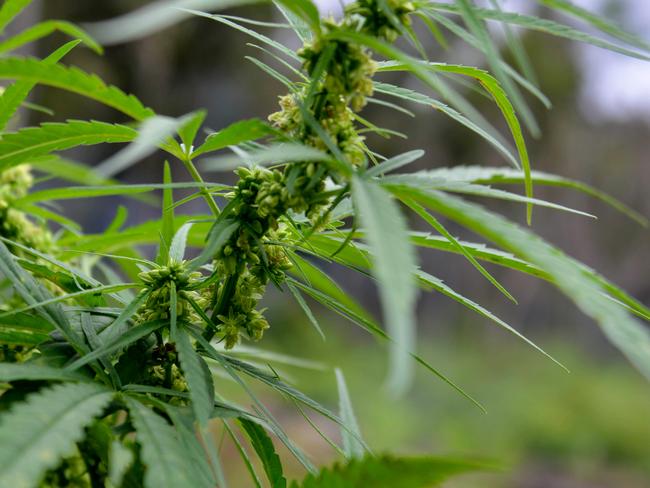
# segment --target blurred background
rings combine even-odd
[[[336,385],[332,367],[338,366],[344,371],[363,432],[376,451],[486,457],[503,463],[504,472],[459,479],[449,487],[650,487],[650,388],[640,375],[607,343],[599,329],[547,284],[499,268],[489,269],[520,301],[515,307],[461,259],[431,251],[421,255],[422,266],[460,292],[492,310],[569,367],[569,375],[520,342],[443,296],[427,295],[420,299],[420,354],[486,405],[487,416],[431,375],[420,370],[414,389],[402,400],[391,399],[382,389],[386,365],[384,347],[346,322],[316,307],[328,338],[323,342],[289,296],[273,292],[268,298],[272,328],[262,347],[318,361],[315,370],[285,366],[281,368],[300,388],[336,408]],[[529,100],[544,132],[541,139],[528,138],[534,168],[584,181],[617,197],[648,218],[650,212],[650,64],[531,32],[522,35],[542,88],[554,104],[549,112],[534,99]],[[260,54],[244,35],[211,20],[195,18],[136,42],[108,47],[103,57],[79,48],[65,59],[134,94],[161,114],[178,116],[202,107],[208,110],[206,125],[215,131],[240,118],[265,117],[276,109],[283,87],[243,57]],[[646,304],[650,303],[650,231],[594,200],[566,191],[538,188],[535,195],[597,215],[598,220],[537,208],[532,227],[545,238],[599,271]],[[363,115],[379,125],[409,134],[409,140],[368,138],[372,148],[387,156],[418,148],[427,150],[419,168],[466,164],[506,165],[499,154],[473,134],[434,111],[410,105],[416,119],[370,105]],[[13,28],[17,30],[42,17],[89,23],[118,16],[150,2],[131,0],[98,0],[83,2],[48,0],[35,3]],[[39,89],[32,100],[55,110],[55,116],[24,112],[21,125],[73,117],[122,122],[115,112],[59,91]],[[130,206],[130,224],[158,217],[159,210],[116,198],[66,203],[66,213],[77,219],[88,233],[99,232],[111,222],[119,203]],[[294,408],[281,398],[269,396],[273,411],[320,465],[334,460],[335,454]],[[574,2],[594,9],[638,34],[650,36],[650,4],[645,0],[595,0]],[[350,292],[379,317],[375,290],[363,276],[328,269]],[[423,31],[433,60],[480,64],[478,53],[454,41],[445,52]],[[120,174],[118,179],[130,182],[156,182],[161,180],[162,160],[156,155]],[[98,147],[67,154],[72,158],[93,165],[107,158],[115,148]],[[254,6],[231,12],[260,19],[280,20],[270,7]],[[489,100],[466,94],[500,128],[500,115]],[[523,223],[524,207],[490,202],[489,206]],[[532,1],[503,1],[503,7],[551,15]],[[64,38],[53,36],[37,45],[35,55],[48,55]],[[234,462],[232,486],[248,487],[243,467]],[[412,78],[393,76],[391,80],[422,90]],[[285,31],[267,33],[298,47]],[[323,430],[336,436],[336,428],[313,418]],[[210,174],[210,181],[232,181],[231,175]],[[177,180],[188,179],[180,165],[173,169]],[[204,212],[198,199],[195,207],[185,206],[185,212]],[[222,449],[236,457],[227,441]],[[286,456],[294,475],[302,475]],[[224,380],[223,389],[234,389]]]

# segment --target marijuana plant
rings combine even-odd
[[[80,43],[101,52],[91,35],[64,21],[45,21],[0,42],[0,78],[14,80],[0,95],[0,129],[5,129],[36,84],[64,89],[114,108],[128,118],[124,125],[74,120],[3,132],[0,141],[0,268],[4,281],[0,331],[1,352],[0,486],[226,487],[226,479],[207,424],[218,419],[240,452],[254,486],[263,486],[248,450],[254,450],[272,487],[288,486],[270,434],[286,446],[310,474],[294,487],[375,486],[428,487],[455,473],[481,468],[482,463],[436,459],[402,459],[370,455],[356,425],[342,374],[337,372],[341,411],[333,412],[284,381],[272,367],[261,367],[238,354],[240,341],[259,341],[271,327],[259,302],[270,285],[292,295],[319,332],[323,333],[305,298],[309,297],[390,344],[389,385],[396,394],[407,389],[414,364],[420,364],[474,402],[478,402],[416,353],[414,304],[419,290],[439,291],[544,352],[501,319],[417,266],[415,246],[461,255],[508,298],[512,295],[480,264],[482,260],[548,280],[572,299],[645,376],[650,377],[650,335],[640,319],[649,320],[650,310],[615,285],[523,227],[461,197],[467,195],[515,201],[526,205],[528,225],[535,205],[582,213],[533,197],[533,184],[566,187],[600,198],[644,224],[646,220],[616,200],[584,184],[531,169],[518,115],[533,134],[539,130],[521,92],[546,100],[529,75],[529,65],[513,32],[507,36],[517,64],[506,64],[485,23],[495,21],[589,43],[646,60],[650,45],[563,0],[539,0],[540,4],[584,20],[615,40],[610,41],[550,20],[503,11],[495,0],[490,8],[479,8],[469,0],[444,3],[397,0],[358,0],[346,6],[341,18],[323,18],[311,0],[276,0],[274,4],[287,23],[269,23],[193,10],[170,10],[169,3],[157,3],[95,29],[101,39],[136,37],[145,12],[150,21],[141,32],[150,32],[192,14],[226,24],[254,38],[260,48],[286,68],[285,73],[252,56],[251,61],[286,86],[278,111],[267,118],[241,121],[201,138],[204,111],[176,119],[157,115],[134,97],[60,60]],[[452,167],[405,173],[394,173],[424,156],[416,150],[384,158],[367,146],[363,132],[388,133],[360,115],[368,101],[409,113],[400,103],[426,104],[467,127],[499,150],[512,167]],[[326,438],[350,463],[320,473],[247,384],[251,380],[264,384],[302,408],[307,407],[341,426],[342,447]],[[72,221],[46,205],[49,201],[111,195],[150,199],[156,189],[163,191],[161,219],[125,228],[126,211],[118,209],[114,222],[100,235],[84,235]],[[335,262],[376,279],[383,305],[384,329],[317,264]],[[193,182],[173,183],[169,163],[163,165],[163,184],[120,185],[109,177],[158,147],[185,167]],[[431,62],[416,32],[424,25],[443,44],[442,29],[484,53],[492,73],[476,67]],[[459,80],[474,82],[494,100],[510,130],[515,150],[452,84]],[[95,172],[56,154],[79,145],[132,143]],[[76,39],[43,59],[20,57],[10,52],[58,29]],[[440,98],[378,80],[383,71],[409,71]],[[235,185],[206,182],[203,174],[231,167],[232,157],[205,157],[229,147],[237,157]],[[226,398],[212,376],[225,375],[251,397],[249,409]],[[437,217],[442,215],[492,242],[496,247],[455,239]],[[80,185],[31,192],[32,169]],[[267,28],[291,29],[303,44],[297,52],[261,32]],[[0,30],[28,5],[30,0],[6,0],[0,10]],[[175,216],[175,209],[197,198],[206,201],[207,215]],[[410,211],[432,227],[434,234],[409,231],[403,211]],[[178,4],[210,11],[250,1],[203,1]],[[143,244],[159,245],[153,260],[138,249]],[[522,185],[526,196],[489,185]],[[193,189],[191,196],[175,201],[174,189]],[[262,349],[252,349],[262,362],[268,361]]]

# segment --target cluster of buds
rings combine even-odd
[[[249,263],[238,276],[235,290],[226,311],[217,317],[221,323],[220,328],[226,348],[230,349],[239,343],[241,337],[244,333],[249,339],[256,341],[261,339],[265,330],[269,328],[268,322],[264,316],[264,309],[260,310],[256,308],[259,301],[263,296],[267,285],[270,280],[280,284],[284,279],[284,273],[293,266],[282,246],[274,243],[284,241],[287,237],[282,230],[270,230],[259,246],[260,255],[254,263]]]
[[[286,203],[288,199],[288,194],[282,173],[276,170],[272,171],[261,167],[257,167],[252,169],[240,168],[236,172],[240,179],[234,191],[229,196],[236,204],[232,211],[232,215],[239,221],[240,225],[238,229],[215,258],[222,263],[226,275],[241,274],[248,265],[260,265],[260,246],[263,238],[271,230],[278,229],[278,218],[286,212]]]
[[[0,173],[0,209],[4,210],[10,206],[14,201],[25,196],[33,184],[33,179],[29,165],[21,165],[6,170]]]
[[[173,343],[166,343],[154,348],[146,368],[146,378],[144,382],[146,385],[166,388],[180,392],[188,392],[188,387],[187,383],[180,370],[178,354]],[[169,402],[179,406],[183,406],[186,402],[183,398],[175,397]]]
[[[159,319],[170,319],[171,287],[173,282],[176,290],[177,300],[177,318],[194,324],[202,321],[192,305],[191,300],[203,309],[207,306],[208,300],[197,289],[203,275],[199,272],[190,272],[187,268],[186,263],[171,261],[167,266],[163,266],[138,274],[149,293],[147,299],[138,312],[137,321],[141,323]]]
[[[0,347],[0,362],[5,363],[10,363],[23,362],[30,358],[33,352],[33,349],[30,349],[25,346],[21,345],[9,344],[2,344]]]
[[[26,195],[33,184],[33,179],[30,167],[26,165],[21,165],[6,170],[0,173],[0,235],[5,238],[42,252],[52,252],[54,245],[52,236],[45,226],[34,223],[23,212],[12,207],[13,203]],[[17,248],[12,250],[17,253],[22,254]]]
[[[218,273],[237,280],[235,288],[228,291],[228,304],[218,317],[226,348],[234,347],[244,333],[256,341],[269,326],[257,305],[269,280],[280,284],[291,265],[281,244],[286,238],[279,228],[279,220],[290,211],[304,215],[313,222],[319,221],[330,201],[324,194],[327,177],[335,177],[323,163],[297,161],[286,166],[283,172],[261,168],[240,168],[237,172],[240,179],[233,192],[228,196],[232,201],[232,214],[240,225],[228,242],[215,257],[215,268]],[[373,92],[372,78],[377,68],[367,49],[356,43],[332,39],[328,34],[340,29],[354,30],[393,42],[409,22],[409,14],[415,10],[413,4],[404,0],[359,0],[346,8],[344,18],[338,23],[332,20],[324,21],[324,35],[306,44],[297,54],[303,59],[303,69],[312,77],[318,76],[316,89],[308,96],[309,87],[305,85],[297,92],[280,97],[280,110],[269,116],[270,123],[289,138],[329,153],[330,147],[303,118],[303,109],[310,112],[349,163],[359,167],[366,165],[366,149],[364,140],[355,127],[355,114],[363,109]],[[217,288],[217,295],[222,296],[227,289],[226,280]],[[309,98],[309,106],[301,107],[299,103]],[[318,66],[324,67],[323,73],[315,73]]]
[[[346,6],[345,15],[345,23],[356,28],[362,32],[377,37],[382,38],[391,43],[395,41],[403,31],[402,27],[411,25],[409,15],[415,11],[415,6],[411,1],[405,0],[386,0],[383,5],[377,0],[358,0]]]

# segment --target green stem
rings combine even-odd
[[[203,184],[205,183],[202,177],[194,165],[189,157],[182,160],[183,164],[196,183]],[[215,216],[219,216],[220,211],[214,199],[205,186],[202,186],[199,191],[203,196],[206,202]]]
[[[239,277],[237,274],[232,274],[227,277],[222,291],[211,318],[214,324],[218,325],[222,321],[217,317],[226,313],[228,305],[232,299],[235,293],[237,284]],[[204,333],[204,338],[209,341],[213,338],[217,331],[215,328],[209,328]]]

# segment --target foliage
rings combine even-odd
[[[555,22],[476,6],[468,0],[447,4],[398,0],[359,0],[348,5],[340,19],[322,18],[311,0],[277,1],[276,6],[288,22],[274,27],[291,29],[304,44],[297,52],[246,26],[248,20],[197,11],[169,12],[167,2],[145,7],[152,20],[147,32],[192,14],[224,23],[252,37],[282,61],[285,74],[254,56],[248,59],[288,90],[266,122],[256,119],[238,122],[202,139],[203,111],[175,119],[157,115],[134,97],[82,70],[59,63],[79,43],[101,50],[89,34],[67,23],[46,21],[1,42],[0,78],[15,80],[0,96],[1,120],[6,126],[37,84],[66,90],[110,107],[129,118],[122,124],[73,120],[3,132],[0,141],[0,268],[5,284],[0,318],[2,407],[2,482],[12,486],[225,486],[224,475],[207,426],[210,420],[223,421],[258,487],[261,481],[239,434],[245,434],[272,487],[287,485],[270,433],[311,473],[300,487],[391,485],[428,486],[454,473],[485,467],[476,463],[448,460],[371,457],[360,434],[342,376],[338,375],[341,411],[338,415],[284,381],[274,369],[239,357],[243,341],[260,341],[271,327],[259,302],[270,285],[291,292],[319,332],[323,333],[303,293],[390,344],[388,383],[394,393],[405,393],[418,363],[475,402],[472,397],[416,354],[415,308],[419,289],[440,291],[541,350],[496,316],[418,267],[415,246],[462,254],[492,286],[515,299],[478,261],[489,261],[551,281],[599,324],[607,336],[645,376],[650,377],[650,335],[641,320],[650,318],[648,309],[607,280],[522,227],[461,198],[466,195],[525,203],[529,225],[534,205],[578,212],[533,197],[533,183],[566,186],[596,195],[644,223],[644,219],[610,197],[579,183],[532,171],[519,118],[535,134],[536,125],[521,93],[522,88],[543,99],[520,56],[517,68],[506,64],[484,23],[492,19],[589,43],[646,60],[649,46],[605,21],[557,1],[545,4],[580,17],[617,39],[616,44]],[[360,116],[365,105],[379,95],[431,106],[467,127],[501,151],[514,168],[474,168],[393,173],[424,155],[416,150],[386,158],[368,148],[364,133],[392,134]],[[249,387],[252,379],[340,425],[344,449],[328,438],[334,448],[355,461],[320,473]],[[125,212],[101,235],[84,235],[71,220],[51,209],[47,201],[127,194],[136,197],[162,189],[162,218],[124,229]],[[418,19],[440,40],[440,26],[482,51],[493,74],[479,68],[430,62],[413,26]],[[377,279],[386,325],[385,330],[316,265],[330,260]],[[193,182],[173,183],[166,163],[162,184],[121,185],[108,178],[158,149],[185,167]],[[466,77],[492,98],[505,120],[516,150],[451,84],[466,83]],[[92,172],[53,154],[86,144],[132,143]],[[77,38],[42,60],[18,56],[9,52],[56,30]],[[410,72],[441,98],[374,80],[377,74],[397,70]],[[433,214],[451,219],[500,247],[493,249],[455,239]],[[243,408],[223,397],[212,376],[226,375],[251,397],[252,409]],[[33,181],[29,164],[54,177],[67,178],[81,185],[28,193]],[[411,209],[440,235],[431,236],[410,232],[403,210]],[[29,4],[29,0],[6,0],[0,10],[0,27],[4,27]],[[231,168],[237,166],[235,185],[206,183],[203,173]],[[175,216],[175,208],[195,199],[205,200],[208,215]],[[140,11],[110,22],[128,38]],[[490,187],[495,183],[522,183],[525,195]],[[159,245],[154,260],[137,247],[143,244]],[[174,188],[196,192],[176,201]],[[401,36],[411,45],[405,51],[395,46]],[[217,8],[250,2],[213,2]],[[228,147],[236,157],[213,155]],[[407,110],[382,98],[385,107]]]

